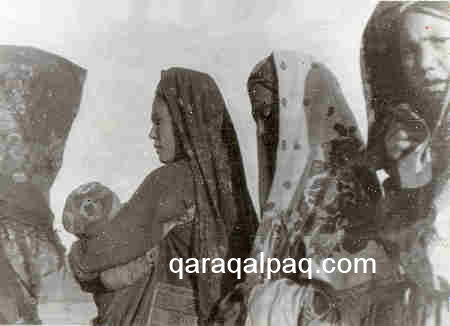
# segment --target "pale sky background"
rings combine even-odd
[[[239,0],[41,0],[0,0],[0,44],[32,45],[61,55],[88,69],[88,75],[80,111],[71,131],[66,147],[63,166],[51,192],[51,206],[55,214],[55,223],[66,246],[70,246],[73,238],[61,228],[61,215],[65,199],[74,188],[85,182],[98,181],[112,188],[124,202],[128,199],[145,176],[160,165],[147,136],[150,128],[149,115],[155,87],[159,79],[160,70],[173,66],[182,66],[207,72],[215,78],[225,98],[238,134],[252,198],[257,208],[257,177],[255,128],[250,112],[250,104],[247,96],[246,83],[249,73],[255,64],[277,48],[294,49],[309,53],[326,64],[336,74],[344,93],[360,124],[362,131],[366,133],[366,115],[359,66],[359,50],[362,31],[377,2],[369,0],[360,1]]]

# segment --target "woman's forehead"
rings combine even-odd
[[[450,21],[441,18],[437,16],[427,14],[422,12],[417,12],[412,10],[405,13],[403,21],[402,28],[403,32],[407,34],[408,37],[414,40],[429,36],[450,37]]]
[[[165,101],[159,97],[157,95],[154,99],[152,106],[152,118],[156,117],[160,118],[163,117],[169,113],[168,111],[168,107]]]

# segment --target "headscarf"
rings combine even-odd
[[[311,184],[313,177],[329,168],[357,163],[358,153],[363,149],[363,143],[353,115],[349,108],[336,79],[332,73],[323,65],[314,60],[311,56],[291,51],[278,51],[273,53],[277,76],[279,99],[279,123],[278,146],[276,152],[276,168],[269,195],[265,205],[263,223],[277,223],[286,224],[287,229],[293,230],[298,227],[300,234],[306,222],[305,218],[312,212],[297,212],[303,202],[313,200],[308,195],[313,188],[320,186],[317,191],[323,195],[328,191],[327,184]],[[376,181],[369,177],[366,191],[375,197],[379,195]],[[264,251],[266,255],[274,249],[268,249],[269,242],[262,247],[261,238],[267,240],[267,236],[257,236],[255,245],[260,251]],[[318,207],[323,203],[314,203],[314,207]],[[286,220],[280,221],[281,217]]]
[[[28,175],[28,180],[16,180],[14,175],[0,175],[0,223],[7,225],[24,225],[35,229],[38,234],[48,238],[55,245],[62,250],[57,234],[53,230],[54,217],[49,207],[48,192],[61,166],[64,146],[73,122],[79,110],[83,86],[86,76],[86,70],[60,56],[31,47],[0,45],[0,112],[5,112],[0,122],[0,129],[9,130],[9,121],[2,120],[5,116],[13,118],[23,142],[30,151],[23,167],[14,167],[19,170],[23,168]],[[4,155],[15,155],[10,151]]]
[[[329,257],[348,258],[352,255],[375,257],[377,261],[377,272],[384,273],[383,266],[378,266],[378,258],[386,259],[384,251],[381,247],[367,244],[374,237],[372,212],[379,195],[378,183],[375,176],[359,166],[359,156],[364,147],[356,122],[334,74],[325,66],[309,55],[292,51],[276,51],[253,70],[249,82],[250,88],[262,78],[278,93],[278,107],[274,109],[279,117],[278,135],[273,135],[277,140],[275,171],[268,198],[264,206],[263,218],[254,245],[252,256],[258,260],[261,251],[265,257],[275,257],[281,261],[287,257],[298,259],[307,257],[312,259],[312,277],[338,290],[362,282],[372,276],[355,276],[351,284],[347,284],[337,275],[333,277],[316,271],[322,267],[317,262]],[[254,287],[249,299],[249,320],[256,325],[273,325],[277,323],[296,326],[299,320],[309,320],[313,304],[312,283],[300,283],[299,275],[280,274],[271,276],[274,280],[265,280],[264,284]],[[273,64],[277,77],[268,77],[271,73],[268,65]],[[278,305],[279,309],[265,309],[268,300],[273,305]],[[293,278],[297,282],[287,282],[285,278]]]
[[[394,199],[383,200],[381,206],[386,206],[385,213],[380,219],[388,224],[387,229],[392,228],[391,224],[398,228],[394,235],[400,239],[409,234],[409,246],[406,252],[399,253],[409,279],[422,287],[411,287],[411,295],[405,315],[409,314],[412,318],[408,324],[415,324],[423,310],[430,309],[430,302],[419,302],[424,298],[413,291],[424,287],[432,293],[431,283],[433,275],[428,254],[429,246],[435,234],[433,225],[436,211],[429,205],[441,192],[442,187],[448,182],[450,173],[448,166],[449,159],[448,98],[442,103],[440,118],[436,126],[429,126],[423,116],[415,107],[409,107],[412,98],[420,103],[420,94],[416,94],[413,89],[404,88],[403,73],[401,69],[400,26],[406,13],[415,12],[432,16],[446,21],[450,21],[450,7],[448,1],[383,1],[378,4],[364,31],[361,50],[361,70],[369,119],[369,133],[367,162],[377,169],[385,169],[391,177],[384,182],[386,194],[391,194]],[[389,127],[394,119],[408,123],[413,121],[420,130],[424,126],[429,130],[423,141],[431,143],[432,165],[432,182],[425,186],[415,189],[398,189],[392,181],[396,165],[386,156],[384,138]],[[442,308],[439,302],[438,309]]]
[[[60,56],[30,47],[3,45],[0,48],[0,110],[11,115],[18,126],[19,132],[28,149],[28,161],[24,172],[28,175],[28,179],[44,190],[49,190],[61,166],[64,147],[73,122],[79,111],[83,86],[86,76],[86,70]],[[1,128],[9,122],[2,119]]]
[[[4,275],[0,286],[2,292],[15,287],[15,283],[19,284],[17,289],[11,293],[12,302],[17,299],[18,310],[33,309],[28,302],[35,302],[39,295],[40,278],[64,265],[65,257],[65,249],[53,227],[54,216],[49,206],[49,191],[61,166],[65,144],[73,122],[79,111],[83,85],[86,77],[86,70],[60,56],[32,47],[0,45],[0,134],[10,145],[15,138],[26,152],[19,151],[0,140],[3,162],[13,162],[18,164],[3,164],[0,173],[0,257],[2,268],[0,274]],[[32,310],[19,312],[25,318],[29,318]],[[4,158],[15,158],[10,160]]]
[[[181,68],[172,68],[162,72],[157,91],[167,102],[177,132],[180,137],[184,152],[187,156],[193,174],[195,190],[196,214],[193,233],[193,257],[198,259],[207,258],[227,258],[236,257],[245,253],[239,253],[235,243],[241,242],[255,232],[257,225],[256,216],[248,190],[237,137],[230,117],[221,94],[214,80],[208,74]],[[196,283],[199,294],[201,317],[207,318],[215,302],[235,284],[224,284],[225,275],[208,272],[199,274]]]
[[[401,64],[400,37],[400,25],[405,14],[409,12],[417,12],[450,21],[450,7],[447,1],[381,1],[376,8],[365,28],[362,40],[361,55],[361,71],[366,101],[369,122],[368,159],[375,168],[379,169],[386,168],[386,162],[389,162],[383,150],[383,143],[380,139],[385,131],[385,125],[393,119],[391,115],[396,114],[392,109],[403,103],[409,103],[412,98],[420,99],[414,90],[403,87],[404,83]],[[443,105],[441,117],[443,121],[441,128],[430,129],[431,137],[436,136],[435,139],[448,137],[441,133],[447,133],[447,120],[444,116],[448,106],[448,97]],[[415,120],[421,124],[425,123],[423,115],[419,117],[409,114],[411,120]],[[435,153],[446,153],[447,149],[438,149]],[[438,159],[448,161],[445,157]],[[442,147],[435,142],[436,147]]]

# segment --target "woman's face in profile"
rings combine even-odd
[[[150,137],[153,141],[153,145],[159,157],[159,160],[163,163],[170,163],[175,159],[176,151],[176,141],[172,119],[166,102],[156,95],[152,108],[152,113],[151,117],[152,121],[152,127],[150,133]]]

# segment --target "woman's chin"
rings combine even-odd
[[[158,155],[159,161],[163,164],[168,164],[174,161],[175,160],[171,157],[169,158],[162,155]]]

